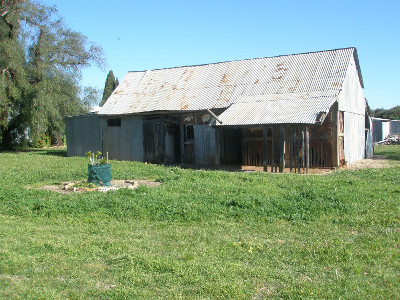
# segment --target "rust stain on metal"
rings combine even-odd
[[[327,90],[338,91],[343,83],[343,79],[346,73],[348,62],[354,50],[350,48],[349,49],[284,56],[241,61],[210,64],[205,68],[201,66],[185,67],[129,73],[123,85],[114,93],[115,98],[110,99],[118,103],[117,107],[112,107],[113,101],[103,109],[104,114],[120,113],[124,109],[123,105],[133,105],[137,109],[130,109],[129,113],[161,110],[165,109],[172,110],[183,110],[188,111],[193,109],[208,108],[218,108],[227,107],[227,104],[234,103],[242,97],[253,96],[262,96],[275,101],[272,95],[277,94],[280,100],[285,93],[295,93],[299,91],[299,98],[306,93]],[[332,65],[332,54],[337,58]],[[249,111],[249,116],[253,115],[255,111]]]
[[[296,79],[296,83],[294,87],[289,88],[289,90],[290,92],[294,92],[297,88],[299,86],[300,80],[301,79]]]
[[[192,69],[189,74],[184,81],[187,82],[188,82],[193,75],[194,71],[193,69]],[[185,72],[186,74],[186,71]]]
[[[180,110],[184,110],[188,109],[189,106],[187,102],[185,101],[186,97],[187,96],[183,96],[183,97],[180,102]]]
[[[226,72],[223,76],[223,78],[221,80],[222,83],[228,83],[229,81],[228,76],[229,76]]]

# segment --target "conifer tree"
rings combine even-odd
[[[100,106],[103,106],[104,104],[107,100],[118,85],[119,84],[118,79],[119,78],[115,78],[112,70],[110,70],[107,76],[103,93],[102,102],[101,100]]]

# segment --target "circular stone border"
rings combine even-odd
[[[135,189],[142,185],[145,185],[151,187],[156,187],[161,185],[161,183],[156,181],[142,180],[110,180],[111,186],[84,186],[85,184],[89,185],[87,181],[64,182],[60,185],[47,185],[42,187],[42,189],[68,194],[73,193],[91,192],[94,191],[106,192],[125,188],[128,189]]]

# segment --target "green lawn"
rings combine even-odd
[[[146,299],[262,299],[266,298],[307,299],[400,299],[400,150],[400,146],[378,146],[375,153],[394,159],[392,168],[335,171],[327,175],[310,175],[255,173],[232,173],[221,171],[200,171],[130,162],[112,161],[112,174],[114,179],[149,179],[161,182],[161,186],[153,188],[142,186],[135,190],[121,190],[107,193],[95,192],[68,195],[39,189],[45,185],[85,179],[87,175],[87,160],[83,158],[67,158],[65,150],[40,150],[16,153],[0,153],[0,299],[85,299],[89,298]]]

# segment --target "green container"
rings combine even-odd
[[[88,182],[103,186],[111,186],[110,180],[111,181],[112,180],[111,173],[111,166],[110,164],[98,165],[90,165],[89,163],[88,168]]]

